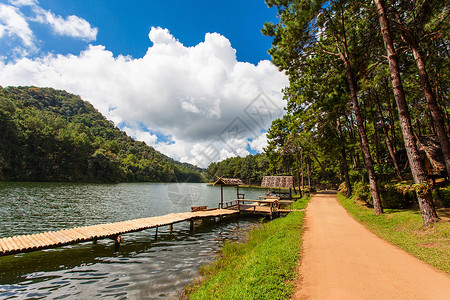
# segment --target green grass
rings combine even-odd
[[[423,223],[419,210],[385,209],[385,213],[379,216],[375,216],[373,210],[366,207],[352,198],[347,198],[340,194],[338,196],[339,202],[343,205],[352,216],[380,237],[405,250],[420,259],[450,274],[450,222],[446,221],[442,221],[427,227],[423,227]]]
[[[297,276],[296,269],[299,258],[304,211],[289,213],[285,218],[279,218],[261,225],[250,232],[245,243],[232,243],[226,242],[223,246],[220,258],[213,263],[201,268],[200,274],[204,280],[187,288],[186,292],[189,299],[289,299],[293,291],[295,280]],[[294,209],[304,209],[310,198],[303,198],[294,203]]]

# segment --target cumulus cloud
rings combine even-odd
[[[5,38],[18,38],[21,42],[21,44],[28,48],[34,48],[34,36],[29,26],[25,16],[20,12],[18,8],[13,6],[2,4],[0,2],[0,39]]]
[[[82,40],[88,42],[96,40],[98,29],[90,25],[88,21],[77,16],[71,15],[65,18],[61,16],[56,15],[52,12],[44,9],[38,5],[38,1],[34,0],[8,0],[9,5],[0,3],[0,41],[4,47],[9,49],[10,55],[14,58],[21,58],[37,52],[38,46],[42,42],[37,39],[30,27],[33,23],[47,24],[56,35],[69,37]],[[25,9],[27,16],[21,11],[22,7],[31,7],[31,9]]]
[[[61,17],[56,15],[49,10],[45,10],[38,6],[34,6],[34,11],[36,15],[32,20],[36,22],[50,25],[55,34],[79,39],[87,41],[92,41],[96,40],[98,29],[93,27],[84,19],[74,15],[71,15],[66,18]]]
[[[9,0],[8,2],[13,5],[18,7],[25,6],[30,6],[38,4],[36,0]]]
[[[203,42],[191,47],[184,47],[167,29],[152,28],[148,36],[153,44],[142,58],[133,58],[125,56],[115,56],[103,46],[90,46],[78,55],[50,55],[40,58],[23,58],[15,62],[0,63],[0,85],[26,85],[49,86],[74,93],[89,101],[107,117],[126,130],[128,134],[153,146],[158,150],[178,160],[189,162],[205,167],[211,162],[238,155],[247,155],[249,148],[261,151],[263,143],[261,133],[270,126],[271,121],[282,114],[283,108],[281,89],[288,84],[287,77],[268,61],[262,61],[256,65],[236,61],[236,53],[228,39],[218,33],[207,33]]]

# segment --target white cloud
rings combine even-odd
[[[249,144],[251,149],[255,150],[259,152],[263,152],[264,151],[263,149],[265,146],[266,148],[268,144],[267,141],[266,132],[264,132],[261,134],[256,138],[252,140]]]
[[[61,17],[56,15],[49,10],[45,10],[38,6],[34,6],[34,11],[36,15],[33,21],[44,24],[48,24],[56,34],[63,36],[68,36],[74,38],[81,39],[87,41],[92,41],[96,40],[98,29],[93,27],[84,19],[74,15],[71,15],[66,18]]]
[[[2,4],[0,2],[0,38],[4,38],[5,36],[8,38],[18,38],[25,47],[30,48],[34,48],[34,36],[29,26],[25,16],[19,11],[19,9],[13,6]]]
[[[123,130],[130,136],[140,141],[144,141],[147,145],[152,146],[156,145],[157,140],[157,136],[148,132],[140,130],[136,128],[125,127],[121,129]]]
[[[77,16],[71,15],[65,18],[57,15],[48,10],[41,8],[36,0],[9,0],[10,5],[0,3],[0,41],[3,45],[5,49],[9,49],[10,56],[14,59],[24,57],[37,52],[38,48],[37,45],[43,42],[37,39],[30,26],[33,22],[48,25],[56,35],[65,36],[89,42],[96,40],[98,29],[90,25],[88,21]],[[31,10],[24,9],[29,14],[25,14],[20,10],[25,6],[30,6]]]
[[[25,6],[32,6],[37,4],[38,2],[35,0],[9,0],[8,2],[13,5],[18,7]]]
[[[260,132],[268,128],[272,120],[281,115],[283,105],[281,89],[288,84],[287,77],[268,61],[262,61],[257,65],[236,61],[236,53],[228,39],[217,33],[206,33],[204,42],[192,47],[186,47],[174,38],[167,29],[152,28],[148,36],[153,43],[144,57],[135,59],[130,57],[115,56],[103,46],[91,46],[78,55],[49,55],[45,57],[32,59],[23,58],[15,62],[0,63],[0,85],[26,85],[47,86],[72,92],[89,101],[107,117],[117,124],[126,124],[127,133],[154,146],[158,150],[176,159],[193,163],[205,167],[212,161],[238,155],[248,155],[247,148],[261,150],[264,143]],[[169,137],[170,142],[159,142],[155,135],[142,130],[142,126]],[[141,124],[136,126],[129,124]]]

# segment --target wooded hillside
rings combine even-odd
[[[95,109],[91,104],[72,94],[50,88],[22,87],[0,88],[0,180],[21,181],[103,182],[142,182],[146,181],[161,182],[201,182],[201,169],[191,165],[177,162],[148,146],[143,142],[136,141],[118,128]]]

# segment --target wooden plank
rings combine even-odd
[[[45,244],[45,243],[41,238],[39,234],[35,234],[31,235],[31,236],[35,242],[36,247],[39,248],[44,246]]]
[[[40,233],[39,235],[42,240],[43,240],[45,244],[44,246],[49,246],[54,244],[52,240],[49,239],[46,235],[46,233]]]
[[[67,229],[65,230],[59,231],[60,234],[70,241],[75,241],[76,239],[73,233],[69,232],[69,230]]]
[[[22,249],[28,249],[27,243],[25,241],[22,236],[17,236],[15,237],[17,241],[21,244]]]
[[[64,243],[61,239],[61,238],[54,234],[56,233],[53,232],[47,232],[47,233],[50,239],[51,238],[54,242],[54,244],[59,246],[60,245],[64,244]]]
[[[7,242],[6,238],[3,238],[1,241],[3,251],[5,252],[9,252],[10,246]]]
[[[14,246],[10,241],[11,238],[9,237],[5,239],[4,240],[6,247],[7,252],[12,252],[10,251],[14,250]]]
[[[60,231],[54,231],[52,232],[51,233],[51,234],[58,238],[61,243],[62,244],[66,244],[73,240],[72,239],[65,235]]]
[[[26,236],[23,236],[26,241],[28,241],[29,246],[30,244],[30,249],[37,249],[37,244],[36,246],[37,242],[29,235],[24,235]]]
[[[54,237],[54,236],[49,233],[51,232],[46,232],[45,235],[46,238],[52,242],[52,244],[57,245],[59,241],[60,240]]]
[[[22,242],[18,237],[19,236],[13,236],[15,237],[11,237],[12,241],[16,244],[17,247],[16,250],[20,250],[25,249],[25,245]]]
[[[68,230],[67,233],[72,236],[73,240],[76,241],[80,241],[83,236],[73,228],[72,228]]]
[[[16,249],[20,248],[15,242],[13,238],[11,236],[10,238],[9,236],[8,241],[11,245],[11,251]]]

